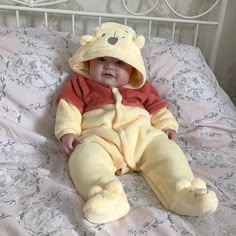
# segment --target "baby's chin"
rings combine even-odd
[[[111,77],[111,75],[109,78],[105,77],[101,78],[97,79],[99,78],[94,79],[93,81],[99,84],[109,88],[113,88],[117,87],[115,88],[121,87],[126,85],[126,83],[122,81],[121,81],[115,77]]]

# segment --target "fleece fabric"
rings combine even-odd
[[[177,122],[167,107],[167,103],[162,100],[150,83],[146,81],[145,69],[140,50],[144,43],[144,36],[137,36],[132,28],[111,22],[102,24],[92,35],[86,35],[81,37],[81,46],[75,53],[69,61],[70,66],[77,74],[66,84],[64,89],[57,97],[58,106],[56,115],[55,134],[59,141],[65,134],[75,134],[81,137],[82,143],[75,147],[69,159],[69,171],[74,184],[77,190],[86,202],[83,208],[85,218],[94,223],[104,223],[119,219],[129,212],[130,207],[122,185],[117,175],[135,171],[140,171],[165,208],[178,214],[193,216],[201,216],[214,212],[217,206],[218,201],[215,193],[207,189],[205,182],[199,179],[195,178],[184,154],[178,145],[167,137],[163,130],[170,129],[177,131],[178,127]],[[89,73],[89,60],[105,56],[113,57],[124,61],[131,65],[134,69],[128,84],[124,87],[114,88],[108,88],[94,82]]]

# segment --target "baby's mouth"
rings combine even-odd
[[[115,75],[110,73],[105,73],[102,75],[108,78],[115,78]]]

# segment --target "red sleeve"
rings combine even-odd
[[[81,76],[77,74],[74,74],[71,80],[66,83],[64,88],[62,92],[57,95],[56,100],[57,104],[60,100],[60,99],[64,99],[72,104],[77,107],[80,111],[82,114],[84,111],[85,106],[84,101],[84,99],[83,99],[88,88],[84,78]]]
[[[151,114],[152,114],[158,111],[163,108],[167,107],[167,102],[161,98],[156,89],[149,81],[146,81],[145,86],[144,84],[145,88],[144,89],[146,90],[147,96],[145,101],[144,104],[145,109]]]

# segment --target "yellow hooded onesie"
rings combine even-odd
[[[56,117],[55,134],[59,141],[63,135],[71,133],[82,137],[83,142],[76,146],[69,160],[69,169],[71,177],[77,190],[86,202],[83,210],[85,218],[94,223],[104,223],[119,219],[127,214],[129,210],[129,205],[121,183],[115,174],[123,174],[132,171],[140,171],[166,209],[182,215],[197,216],[205,215],[215,211],[218,201],[214,192],[207,190],[206,184],[201,180],[195,178],[183,153],[177,144],[168,138],[162,130],[169,129],[178,130],[178,124],[168,109],[166,102],[161,99],[156,91],[146,79],[145,69],[140,49],[144,44],[144,36],[137,36],[134,30],[125,25],[109,22],[98,27],[92,35],[85,35],[81,37],[81,46],[69,60],[70,65],[75,74],[71,80],[67,83],[63,92],[58,95],[57,99],[58,105]],[[92,81],[89,72],[89,60],[106,56],[117,58],[131,65],[134,69],[128,84],[119,88],[107,88]]]

